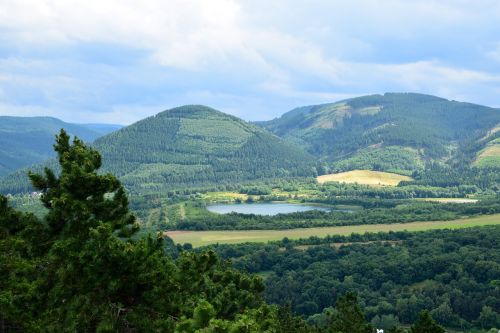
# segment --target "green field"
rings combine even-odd
[[[396,186],[400,182],[404,180],[408,181],[413,179],[410,177],[393,173],[384,172],[367,170],[354,170],[352,171],[344,172],[340,173],[318,176],[317,179],[318,183],[322,184],[328,182],[355,183],[368,185],[383,186]]]
[[[308,238],[312,236],[323,237],[330,235],[349,235],[352,233],[381,232],[398,231],[420,231],[438,229],[457,229],[477,226],[492,225],[500,225],[500,214],[488,215],[465,219],[446,221],[419,222],[390,224],[382,224],[362,225],[331,227],[314,228],[279,230],[258,230],[236,231],[172,231],[164,233],[175,241],[175,243],[190,243],[195,247],[203,246],[218,243],[225,244],[229,244],[249,242],[263,242],[280,240],[285,237],[292,239]]]
[[[478,156],[475,162],[475,165],[481,167],[492,167],[500,165],[500,145],[498,141],[498,139],[494,140],[492,144],[485,148]]]

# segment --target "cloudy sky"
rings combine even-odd
[[[297,106],[323,103],[365,94],[408,91],[427,93],[453,99],[500,107],[500,1],[477,0],[473,1],[309,0],[300,1],[284,0],[144,0],[0,0],[0,115],[36,116],[49,115],[73,122],[102,122],[128,124],[171,107],[186,104],[204,104],[249,120],[271,119]]]

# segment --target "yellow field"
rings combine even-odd
[[[210,192],[202,194],[202,199],[207,201],[220,202],[231,202],[236,200],[237,199],[244,201],[248,199],[248,195],[246,194],[242,194],[234,192]]]
[[[249,242],[263,242],[280,240],[286,237],[290,239],[308,238],[311,236],[324,237],[328,235],[349,235],[352,233],[357,233],[362,234],[368,232],[411,231],[419,231],[439,229],[456,229],[476,226],[495,225],[500,225],[500,214],[486,215],[472,218],[447,221],[415,222],[409,223],[387,224],[360,225],[331,227],[278,230],[254,230],[232,231],[173,231],[164,233],[178,243],[190,243],[195,247],[218,243],[225,244],[229,244]]]
[[[344,172],[335,174],[331,174],[319,176],[317,178],[318,183],[322,184],[328,182],[355,183],[368,185],[389,186],[394,186],[398,185],[400,181],[406,180],[408,181],[413,179],[410,177],[392,173],[375,171],[367,170],[354,170],[352,171]]]
[[[418,198],[415,200],[431,202],[448,203],[474,203],[478,202],[478,199],[462,198]]]
[[[496,165],[500,165],[500,144],[492,144],[484,149],[478,156],[474,164],[480,166]]]

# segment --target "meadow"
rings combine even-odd
[[[352,171],[344,172],[340,173],[330,174],[319,176],[317,178],[318,183],[323,184],[327,182],[354,183],[362,184],[366,185],[385,186],[396,186],[402,181],[409,181],[413,179],[410,177],[393,173],[376,171],[366,170],[354,170]]]
[[[500,139],[498,138],[490,143],[491,144],[481,151],[476,160],[474,165],[481,167],[489,167],[498,165],[500,161]]]
[[[217,243],[224,244],[232,244],[250,242],[264,242],[281,240],[286,237],[292,239],[308,238],[312,236],[320,237],[324,237],[328,235],[349,235],[353,233],[363,234],[369,232],[373,233],[378,232],[403,231],[420,231],[440,229],[456,229],[467,228],[477,226],[496,225],[500,225],[500,214],[486,215],[472,218],[444,221],[418,222],[404,223],[343,226],[334,227],[306,228],[282,230],[252,230],[230,231],[171,231],[163,233],[168,237],[172,238],[174,242],[180,244],[189,243],[196,247],[204,246]]]

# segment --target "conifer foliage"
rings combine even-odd
[[[70,143],[68,134],[61,130],[55,145],[61,168],[59,177],[46,168],[44,175],[30,174],[33,185],[43,193],[41,199],[49,211],[43,219],[19,213],[8,206],[5,197],[0,198],[0,246],[1,252],[0,271],[2,278],[0,284],[0,331],[107,332],[195,331],[211,325],[225,327],[221,332],[244,321],[260,330],[269,321],[257,320],[257,316],[270,317],[271,308],[264,305],[259,296],[264,287],[260,278],[249,276],[232,269],[226,263],[220,263],[212,252],[182,254],[175,260],[164,254],[162,238],[150,236],[138,239],[132,237],[137,228],[134,216],[129,213],[126,193],[118,180],[112,174],[98,174],[101,163],[100,154],[77,139]]]

